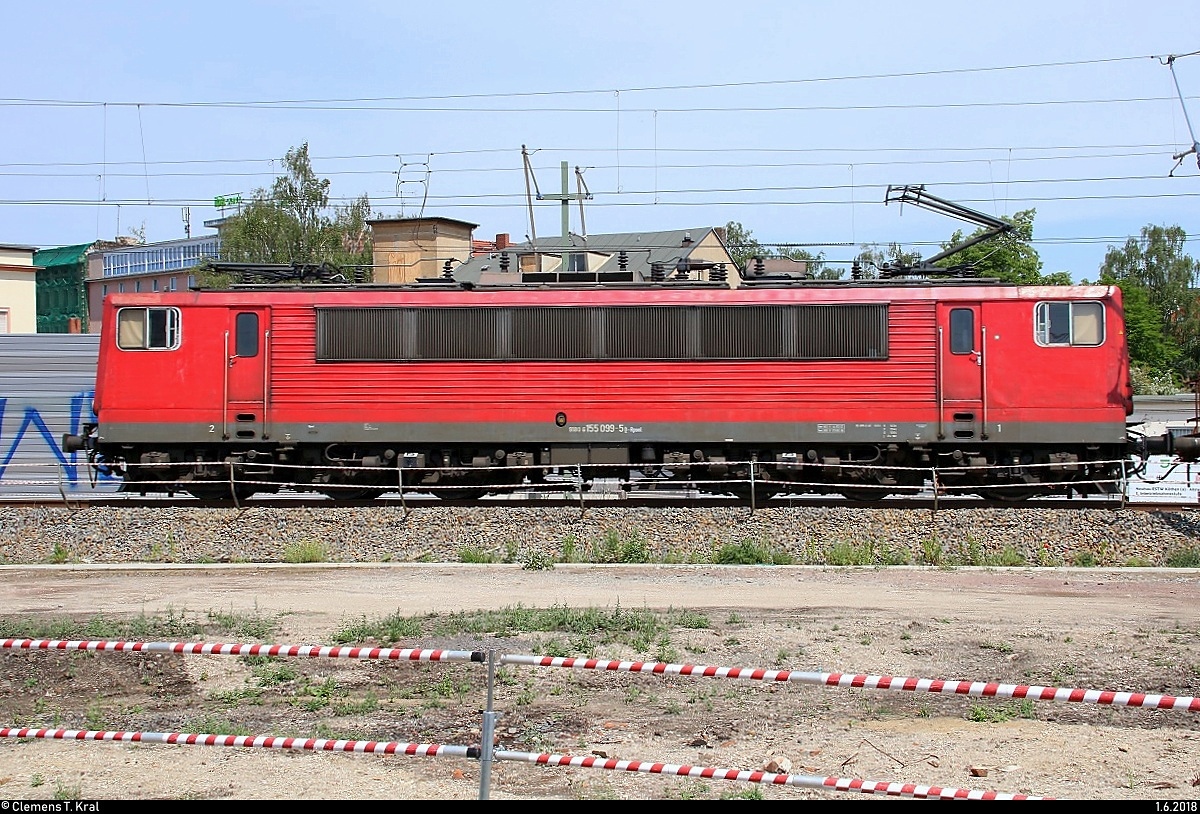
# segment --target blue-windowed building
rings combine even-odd
[[[99,332],[103,299],[110,293],[123,292],[150,292],[184,290],[195,285],[195,278],[191,271],[204,259],[219,259],[220,235],[213,234],[156,243],[110,246],[88,254],[88,287],[89,317],[88,332]]]

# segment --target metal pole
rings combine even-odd
[[[496,654],[495,650],[488,650],[487,698],[481,731],[480,778],[479,800],[489,800],[491,770],[494,753],[494,734],[496,713],[493,708]]]

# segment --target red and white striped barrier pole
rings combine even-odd
[[[125,743],[157,743],[164,744],[262,748],[280,750],[398,755],[480,757],[481,749],[477,746],[462,746],[389,741],[385,742],[263,736],[243,736],[172,732],[168,733],[125,731],[47,729],[0,727],[0,738],[33,738],[57,740],[106,741]]]
[[[781,785],[837,791],[846,791],[890,796],[932,799],[1009,800],[1039,800],[1052,798],[994,791],[939,787],[912,783],[874,781],[851,778],[810,776],[696,766],[600,758],[595,756],[578,756],[530,753],[498,750],[494,753],[497,760],[512,760],[547,766],[565,766],[721,780],[740,781],[772,785]]]
[[[0,649],[24,650],[122,652],[148,652],[186,654],[328,658],[376,660],[444,662],[459,661],[486,662],[486,653],[479,651],[468,651],[429,649],[263,644],[236,644],[201,642],[143,642],[92,640],[5,639],[0,642]]]
[[[501,663],[565,668],[754,680],[781,683],[792,682],[837,687],[925,692],[968,696],[1082,702],[1104,705],[1181,710],[1195,712],[1200,711],[1200,699],[1195,697],[1085,689],[1005,684],[993,682],[948,681],[939,679],[875,675],[775,670],[652,662],[641,662],[510,654],[500,656]]]

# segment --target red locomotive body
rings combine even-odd
[[[1119,490],[1132,397],[1120,290],[1109,286],[1023,287],[971,281],[810,281],[740,287],[671,282],[633,286],[464,288],[433,283],[401,287],[305,285],[109,296],[105,302],[95,406],[99,424],[64,448],[89,449],[94,465],[125,477],[126,489],[241,497],[286,486],[355,498],[406,488],[469,497],[534,482],[576,467],[583,477],[686,480],[710,491],[765,497],[782,492],[831,492],[865,499],[922,488],[935,472],[939,487],[1015,499],[1046,492],[1085,494]]]

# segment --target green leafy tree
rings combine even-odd
[[[826,267],[823,253],[814,254],[802,248],[796,247],[775,248],[765,245],[754,238],[750,229],[735,221],[729,221],[725,227],[725,241],[731,257],[739,268],[744,270],[756,258],[784,258],[806,262],[808,274],[823,279],[836,279],[840,277],[840,271]]]
[[[1109,247],[1101,268],[1101,280],[1121,286],[1126,304],[1126,320],[1130,321],[1131,299],[1135,321],[1158,322],[1160,329],[1156,333],[1147,329],[1136,345],[1130,328],[1130,354],[1132,362],[1152,372],[1170,372],[1177,381],[1194,382],[1200,369],[1200,308],[1194,288],[1200,264],[1183,251],[1188,234],[1180,227],[1148,225],[1142,228],[1139,238],[1129,238],[1123,247]]]
[[[1031,243],[1033,235],[1033,223],[1036,211],[1031,209],[1018,212],[1012,217],[1001,218],[1014,226],[1013,230],[965,248],[936,263],[940,267],[966,266],[972,268],[978,276],[997,279],[1009,283],[1027,285],[1056,284],[1071,284],[1070,273],[1060,272],[1047,276],[1042,275],[1042,261]],[[966,238],[961,230],[955,231],[948,242],[942,244],[942,251],[988,230],[982,226]]]
[[[369,267],[372,261],[372,249],[367,221],[371,218],[370,202],[365,194],[344,207],[336,207],[330,213],[329,200],[330,180],[315,176],[306,144],[289,150],[283,160],[284,174],[275,180],[270,190],[257,189],[240,212],[228,219],[221,229],[221,260],[236,262],[282,264],[330,264],[340,267]]]
[[[893,242],[885,249],[881,249],[874,245],[862,245],[858,255],[854,258],[860,269],[859,274],[859,279],[875,279],[879,277],[879,270],[887,266],[909,266],[919,261],[920,257],[916,251],[906,252],[902,250],[898,243]]]

